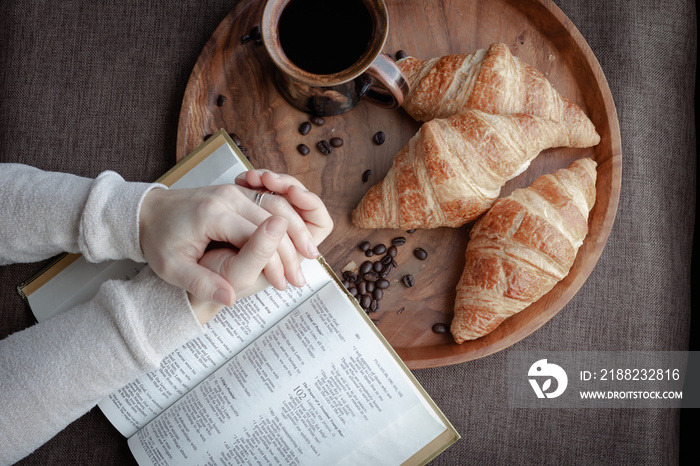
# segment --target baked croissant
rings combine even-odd
[[[409,115],[420,121],[429,121],[436,118],[446,118],[469,108],[500,114],[525,113],[564,122],[571,140],[580,140],[585,147],[599,143],[599,138],[591,121],[577,105],[563,97],[555,90],[543,73],[513,56],[506,44],[494,43],[487,49],[482,49],[468,55],[448,55],[424,61],[410,56],[397,62],[409,81],[410,91],[402,105]]]
[[[395,157],[392,166],[383,180],[369,190],[352,213],[352,223],[361,228],[394,228],[411,229],[415,228],[458,227],[476,218],[488,209],[497,198],[504,183],[524,171],[535,157],[544,149],[563,146],[579,147],[578,142],[569,140],[563,123],[524,114],[508,115],[495,115],[476,110],[468,110],[447,119],[436,119],[424,124],[418,132]]]
[[[540,176],[529,188],[515,190],[511,195],[497,201],[489,211],[473,226],[466,252],[466,264],[457,288],[451,332],[457,343],[481,337],[492,331],[507,318],[538,300],[567,275],[588,230],[588,215],[595,201],[596,162],[589,158],[574,161],[567,169],[562,169],[553,174]]]

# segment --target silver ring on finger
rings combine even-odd
[[[264,189],[260,189],[256,191],[254,198],[254,202],[257,206],[262,207],[262,202],[265,195],[269,194],[274,195],[275,193],[271,191]]]

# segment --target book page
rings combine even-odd
[[[205,326],[206,331],[204,335],[189,342],[165,358],[158,369],[142,376],[101,401],[98,405],[108,419],[124,436],[129,437],[183,395],[280,320],[294,308],[331,280],[323,266],[317,260],[303,260],[302,269],[308,283],[302,288],[289,287],[283,292],[270,287],[254,295],[238,300],[234,306],[225,308]]]
[[[271,464],[299,465],[334,464],[401,464],[447,429],[375,333],[368,319],[355,308],[335,283],[329,283],[204,381],[128,440],[136,460],[143,465],[186,464],[190,465]]]

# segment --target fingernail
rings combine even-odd
[[[227,290],[223,289],[217,289],[214,294],[213,297],[214,301],[215,301],[226,306],[230,306],[232,304],[231,301],[231,295]]]
[[[319,251],[315,244],[313,240],[309,240],[307,248],[308,251],[311,256],[316,257],[319,255]]]
[[[298,271],[297,278],[298,281],[300,287],[306,284],[307,282],[303,273],[301,269]]]
[[[282,236],[286,231],[288,224],[286,220],[280,217],[272,217],[267,223],[265,227],[265,231],[270,237],[276,238]]]

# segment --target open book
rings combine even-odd
[[[424,464],[459,439],[459,435],[401,361],[322,258],[301,263],[308,282],[304,287],[279,291],[269,286],[225,309],[207,324],[205,334],[181,347],[163,360],[160,368],[142,376],[100,402],[98,407],[125,437],[134,456],[141,465],[202,464],[274,464],[303,465],[338,464]],[[19,288],[39,321],[93,298],[103,280],[132,278],[145,265],[123,260],[92,265],[78,255],[68,255]],[[234,182],[235,176],[252,167],[222,129],[158,180],[174,189]]]

